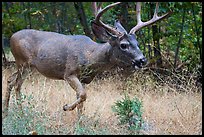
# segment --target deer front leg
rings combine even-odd
[[[76,92],[77,96],[78,96],[76,101],[73,103],[69,105],[67,104],[63,106],[63,110],[65,111],[69,110],[70,111],[76,108],[77,105],[82,106],[82,104],[86,99],[86,93],[81,83],[77,77],[73,75],[72,75],[70,76],[69,76],[66,78],[65,79]]]

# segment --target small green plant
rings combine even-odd
[[[134,130],[138,131],[141,130],[143,122],[142,115],[142,102],[137,98],[136,97],[131,100],[129,96],[125,95],[125,96],[122,100],[116,101],[114,106],[112,108],[113,111],[116,112],[117,115],[119,119],[121,125],[122,124],[128,124],[128,129],[130,130]]]
[[[34,104],[33,106],[30,102],[33,97],[32,95],[28,96],[22,94],[21,96],[22,98],[22,102],[19,103],[21,103],[27,101],[29,105],[23,107],[23,110],[20,110],[15,102],[12,102],[13,105],[11,107],[8,115],[2,122],[2,134],[7,135],[28,135],[29,132],[33,130],[37,131],[38,134],[42,134],[49,133],[48,129],[46,128],[47,118],[39,112],[35,111],[34,108]]]

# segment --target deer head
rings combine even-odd
[[[100,41],[104,42],[108,42],[113,48],[112,53],[112,57],[111,59],[118,63],[119,66],[125,66],[129,67],[130,66],[136,69],[140,68],[145,65],[147,61],[139,47],[139,45],[135,35],[135,32],[139,31],[143,27],[151,25],[156,22],[163,19],[172,13],[170,12],[169,12],[164,15],[159,17],[157,14],[158,10],[158,3],[156,3],[156,7],[154,15],[152,19],[146,22],[142,22],[141,19],[141,2],[137,2],[136,7],[136,9],[137,25],[131,29],[129,33],[128,33],[117,19],[115,22],[114,27],[108,25],[104,23],[100,20],[100,17],[109,9],[121,3],[121,2],[114,3],[109,5],[102,9],[101,7],[102,3],[101,3],[97,6],[97,2],[94,2],[92,6],[93,6],[95,16],[95,20],[93,21],[92,22],[92,29],[94,34]]]

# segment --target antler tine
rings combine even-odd
[[[133,34],[142,28],[146,26],[152,25],[152,24],[157,22],[169,16],[172,12],[172,11],[169,12],[159,17],[157,13],[158,13],[158,6],[159,8],[158,3],[157,1],[156,6],[154,14],[152,19],[148,21],[144,22],[141,21],[141,14],[140,16],[141,12],[141,2],[137,2],[136,9],[137,13],[136,11],[137,16],[136,14],[137,18],[137,25],[130,30],[129,34]]]
[[[100,10],[99,10],[95,20],[97,24],[98,22],[99,24],[99,20],[102,15],[109,9],[121,3],[122,2],[117,2],[112,4],[111,4]]]
[[[99,5],[99,7],[97,7],[97,14],[95,14],[95,23],[100,24],[101,25],[109,31],[116,35],[120,36],[122,34],[119,32],[114,28],[108,25],[103,23],[100,19],[101,16],[109,9],[121,3],[122,2],[117,2],[109,5],[102,9],[101,8],[101,7],[102,1]]]

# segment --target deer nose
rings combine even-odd
[[[143,65],[146,65],[147,64],[147,60],[144,56],[144,58],[140,59],[140,63]]]

